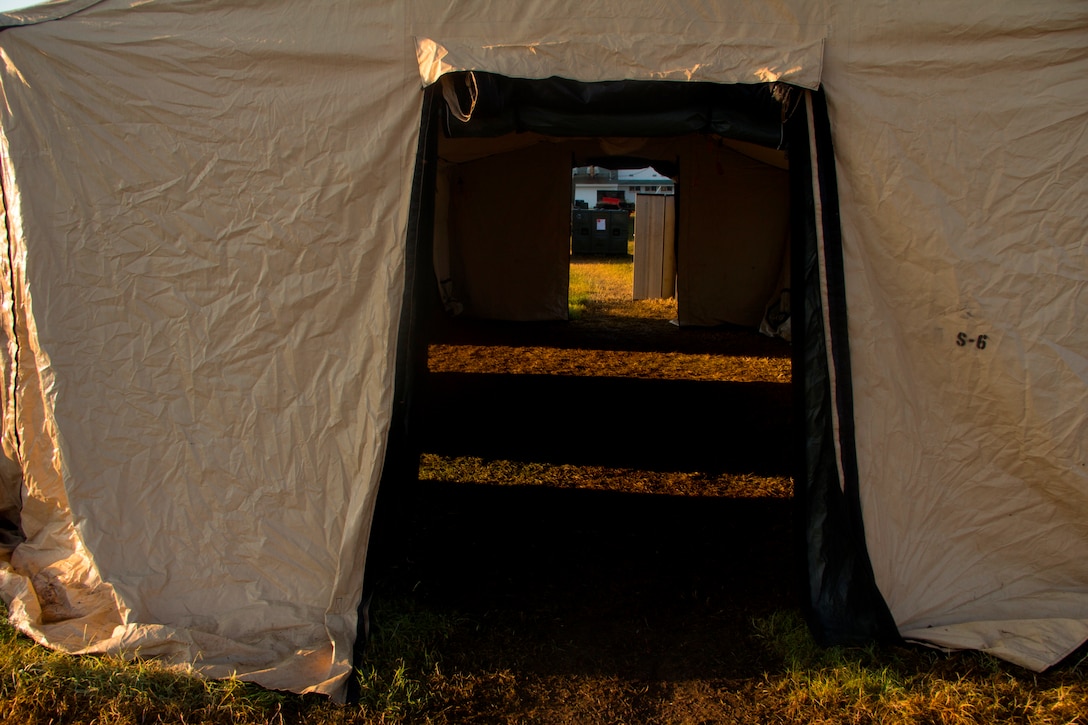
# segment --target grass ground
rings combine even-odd
[[[447,649],[459,630],[480,625],[443,613],[421,611],[410,601],[390,602],[389,629],[378,635],[362,672],[363,698],[359,704],[338,706],[317,698],[270,692],[238,681],[210,682],[148,663],[125,663],[112,658],[66,656],[46,651],[0,624],[0,722],[4,725],[165,723],[255,725],[263,723],[326,725],[433,722],[558,723],[902,723],[1073,725],[1088,722],[1088,664],[1083,656],[1047,676],[1027,673],[983,655],[968,653],[950,655],[912,648],[818,648],[795,613],[784,611],[750,622],[763,670],[748,677],[695,679],[656,683],[603,674],[575,678],[522,671],[508,666],[461,667]]]
[[[978,653],[947,653],[906,645],[822,649],[814,643],[798,612],[789,477],[758,448],[762,433],[743,447],[759,455],[737,456],[718,468],[676,464],[700,459],[681,448],[702,431],[682,430],[664,451],[650,450],[631,421],[648,409],[656,413],[656,439],[674,426],[661,410],[707,404],[755,409],[785,426],[776,398],[791,378],[782,346],[726,331],[691,336],[675,331],[673,302],[628,300],[630,261],[583,259],[572,266],[572,288],[593,281],[579,318],[561,328],[477,330],[436,340],[430,362],[437,405],[461,395],[476,409],[428,434],[419,473],[380,514],[387,525],[372,549],[375,630],[359,673],[360,699],[352,705],[270,691],[236,681],[211,682],[147,662],[53,654],[0,623],[0,725],[31,723],[305,723],[316,725],[387,723],[1028,723],[1042,725],[1088,723],[1088,651],[1082,650],[1048,674],[1034,674]],[[604,407],[573,414],[573,406],[588,396]],[[754,417],[728,434],[742,437]],[[475,449],[483,442],[498,442],[494,450]],[[507,393],[515,404],[499,406]]]

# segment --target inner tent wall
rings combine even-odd
[[[480,318],[518,321],[566,319],[570,246],[571,168],[609,155],[667,161],[681,169],[677,187],[679,212],[677,240],[679,322],[683,325],[732,324],[757,328],[767,304],[782,283],[783,268],[788,266],[788,174],[784,153],[714,135],[694,134],[671,138],[557,139],[529,133],[492,138],[440,139],[435,242],[436,273],[451,310]]]

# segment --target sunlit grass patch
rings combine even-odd
[[[791,498],[793,491],[793,482],[789,477],[727,472],[710,474],[698,472],[651,471],[603,466],[545,463],[491,459],[469,456],[445,456],[425,452],[421,457],[419,472],[420,480],[511,486],[523,485],[596,490],[612,490],[635,493],[743,498]]]
[[[633,318],[647,320],[670,320],[676,317],[676,298],[633,300],[634,261],[632,256],[604,256],[580,255],[572,258],[570,266],[569,301],[572,319],[590,317]]]
[[[112,656],[72,656],[47,649],[18,634],[8,622],[6,609],[0,608],[0,723],[107,723],[121,725],[150,722],[227,723],[275,723],[290,707],[292,697],[234,679],[208,680],[180,668],[170,667],[155,661],[128,661]]]
[[[49,723],[129,725],[156,723],[254,725],[306,723],[310,725],[411,722],[432,703],[435,680],[442,679],[438,669],[440,647],[447,640],[456,620],[450,615],[423,610],[404,597],[375,606],[374,617],[377,624],[359,671],[359,702],[342,707],[319,695],[302,696],[268,690],[235,678],[209,680],[180,668],[170,667],[153,660],[128,661],[114,656],[74,656],[52,651],[17,633],[7,620],[7,610],[0,605],[0,725],[33,725]]]
[[[593,295],[592,281],[586,276],[581,274],[575,274],[572,268],[568,292],[568,311],[570,319],[575,320],[583,317]]]
[[[727,381],[744,382],[787,383],[793,378],[790,358],[763,356],[748,356],[696,353],[569,349],[544,347],[452,345],[435,343],[429,347],[428,370],[435,373],[453,372],[487,374],[501,369],[505,374],[526,375],[554,375],[584,377],[618,377],[631,379]]]
[[[899,724],[928,723],[971,724],[1011,722],[1053,725],[1088,722],[1088,681],[1078,667],[1049,676],[1038,676],[979,652],[964,652],[949,655],[930,649],[871,645],[864,647],[818,647],[798,613],[782,611],[753,623],[757,635],[783,663],[783,671],[764,675],[767,693],[785,722],[828,723],[878,723]]]
[[[633,258],[629,256],[604,256],[596,257],[587,255],[572,258],[570,267],[571,289],[583,290],[589,295],[598,300],[631,301],[633,292]]]

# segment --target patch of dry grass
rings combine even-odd
[[[572,315],[573,319],[588,317],[636,318],[646,320],[671,320],[677,318],[676,298],[662,299],[633,300],[633,258],[620,256],[607,257],[588,255],[576,255],[571,260],[569,285]]]
[[[763,688],[768,701],[775,703],[774,716],[765,722],[837,724],[858,723],[980,725],[984,723],[1030,723],[1034,725],[1070,725],[1088,723],[1088,668],[1084,659],[1045,675],[1036,675],[976,651],[946,654],[931,649],[902,647],[820,648],[813,641],[804,622],[796,613],[782,612],[753,623],[759,637],[784,661],[783,672],[765,675]]]
[[[383,624],[369,643],[367,661],[359,673],[359,702],[342,707],[321,696],[304,696],[268,690],[237,679],[207,680],[183,668],[166,666],[155,660],[127,660],[111,656],[73,656],[51,651],[18,634],[7,620],[7,610],[0,604],[0,725],[143,725],[147,723],[184,723],[188,725],[351,725],[429,721],[424,712],[434,704],[433,695],[446,681],[438,668],[440,647],[455,624],[451,616],[418,608],[408,599],[386,602],[377,613]]]
[[[549,348],[537,346],[492,346],[437,344],[431,346],[428,367],[431,372],[489,373],[501,369],[505,374],[585,376],[603,376],[663,380],[687,380],[749,382],[789,382],[791,378],[791,361],[787,358],[773,358],[736,355],[718,355],[675,352],[654,352]]]
[[[572,287],[586,290],[594,303],[613,302],[628,302],[632,301],[633,281],[633,259],[631,255],[619,256],[576,255],[571,257],[570,274]]]
[[[511,486],[533,486],[687,496],[707,496],[733,498],[792,498],[792,478],[731,473],[708,474],[697,472],[664,472],[585,465],[555,464],[501,460],[487,460],[476,457],[449,457],[426,453],[421,456],[420,480]]]
[[[234,723],[248,724],[282,722],[285,712],[292,712],[291,698],[236,680],[206,680],[181,669],[168,667],[155,661],[128,662],[111,656],[72,656],[48,650],[19,635],[7,621],[7,610],[0,606],[0,722],[4,725],[30,725],[38,723],[105,723],[123,725],[149,722]]]

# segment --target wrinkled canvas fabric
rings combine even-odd
[[[59,649],[160,655],[215,676],[236,674],[271,687],[339,694],[350,671],[365,548],[390,411],[394,341],[399,313],[407,205],[421,102],[415,58],[402,50],[393,4],[335,4],[318,11],[296,2],[230,3],[186,3],[183,13],[171,3],[104,3],[63,20],[4,31],[4,185],[12,269],[5,279],[7,347],[18,359],[6,397],[5,445],[20,465],[22,543],[4,560],[1,586],[19,628]]]
[[[1078,313],[1088,305],[1084,199],[1088,194],[1088,20],[1082,3],[860,3],[454,2],[101,2],[60,20],[0,32],[4,203],[8,246],[3,258],[3,502],[19,506],[23,540],[0,550],[0,590],[19,629],[58,649],[162,656],[215,676],[235,673],[270,687],[341,695],[350,667],[367,538],[390,414],[405,232],[423,86],[451,70],[484,70],[513,76],[791,83],[827,91],[841,202],[861,494],[869,552],[878,584],[903,634],[944,646],[986,649],[1036,669],[1052,664],[1088,637],[1088,473],[1085,462],[1088,333]]]
[[[1088,191],[1088,147],[1077,130],[1088,116],[1088,11],[1061,2],[1051,9],[1007,6],[947,9],[944,40],[903,32],[916,22],[909,12],[893,11],[879,22],[850,24],[850,52],[829,58],[825,84],[836,145],[847,284],[860,486],[868,546],[878,583],[904,636],[947,646],[984,649],[1033,669],[1045,669],[1088,638],[1088,517],[1088,426],[1084,402],[1088,376],[1088,330],[1076,321],[1088,302],[1088,267],[1083,260],[1088,219],[1077,203]]]

